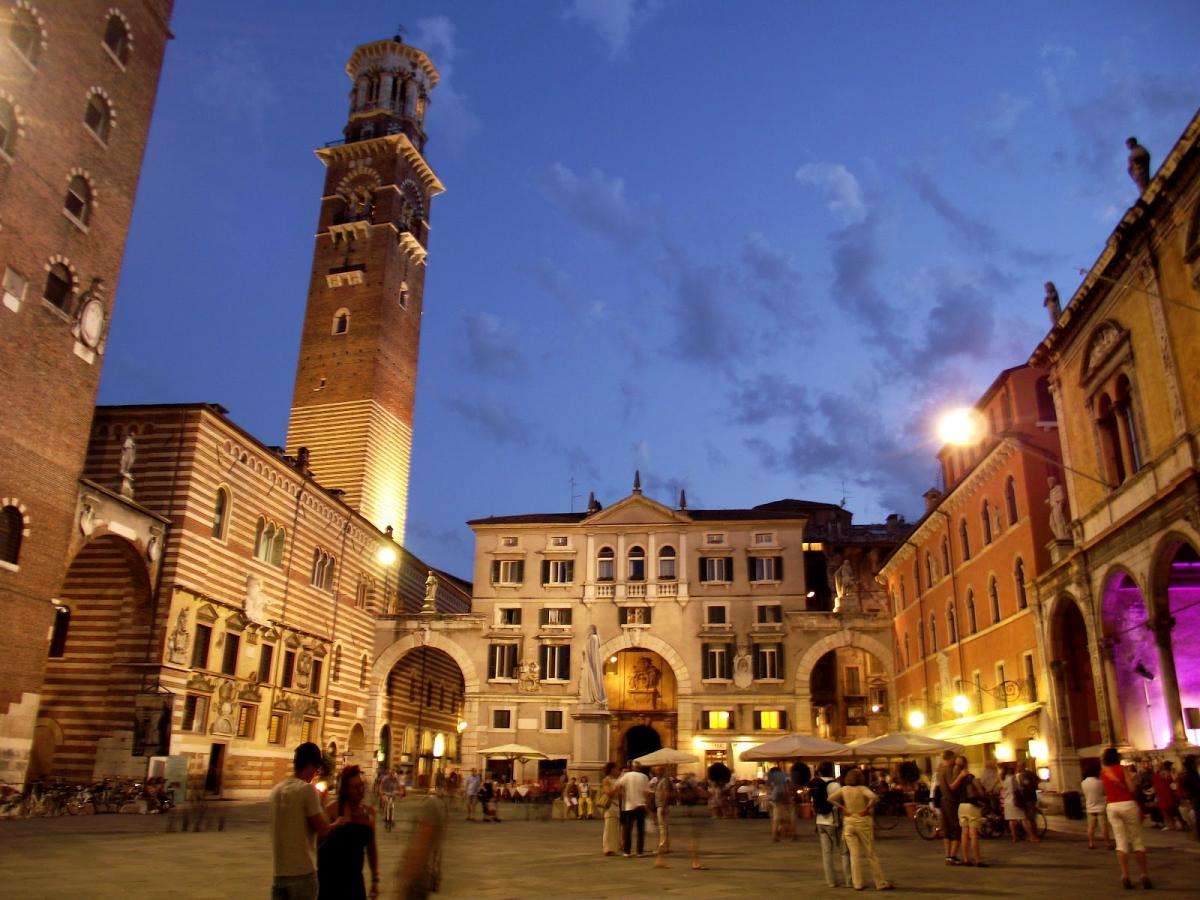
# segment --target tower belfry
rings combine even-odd
[[[310,466],[321,485],[345,491],[345,500],[380,529],[392,526],[399,540],[404,537],[430,202],[444,187],[423,157],[426,140],[424,117],[439,74],[426,54],[397,37],[357,46],[345,69],[353,84],[344,141],[315,150],[327,171],[316,232],[311,276],[286,444],[290,455],[307,446]]]

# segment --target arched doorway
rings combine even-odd
[[[887,733],[890,721],[888,701],[888,680],[885,662],[861,647],[846,646],[830,650],[820,657],[812,668],[810,680],[811,708],[811,733],[839,742]]]
[[[1073,599],[1065,597],[1060,600],[1051,625],[1051,639],[1054,659],[1059,665],[1052,664],[1053,675],[1067,719],[1063,730],[1075,750],[1098,745],[1102,740],[1099,712],[1096,697],[1096,685],[1089,648],[1088,631],[1080,609]]]
[[[455,734],[463,713],[465,682],[461,669],[448,653],[430,646],[421,646],[409,650],[400,657],[387,675],[382,718],[399,729],[404,729],[405,741],[394,764],[405,773],[411,784],[421,787],[429,787],[436,770],[461,763],[459,742],[435,741],[436,734]]]
[[[390,725],[386,724],[380,729],[379,744],[378,752],[382,754],[382,759],[377,760],[382,769],[390,769],[392,764],[392,742]]]
[[[1105,638],[1112,643],[1112,671],[1115,712],[1121,721],[1116,728],[1124,733],[1129,744],[1138,750],[1151,750],[1169,744],[1171,740],[1171,725],[1163,701],[1159,654],[1149,622],[1144,594],[1128,573],[1119,570],[1108,578],[1103,595],[1102,615]]]
[[[347,749],[348,751],[348,760],[352,763],[358,765],[364,765],[367,761],[364,754],[365,744],[365,732],[361,724],[355,724],[351,730],[349,736]]]
[[[621,763],[664,746],[675,747],[677,735],[677,703],[678,687],[674,670],[664,657],[652,650],[635,648],[621,650],[608,657],[604,667],[605,687],[612,719],[609,745],[613,761]],[[639,752],[634,752],[642,747],[649,748]]]
[[[636,725],[629,728],[625,733],[622,752],[624,760],[632,760],[662,748],[662,739],[658,732],[648,725]]]

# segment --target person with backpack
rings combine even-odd
[[[963,861],[966,866],[987,867],[981,856],[980,835],[980,826],[983,820],[983,806],[987,799],[987,793],[981,784],[969,770],[968,762],[966,756],[959,756],[957,762],[957,773],[951,785],[957,795],[959,821],[962,831],[962,845]]]
[[[828,887],[838,887],[834,862],[841,857],[842,883],[848,887],[851,883],[851,869],[849,851],[843,839],[841,817],[830,800],[842,787],[833,777],[833,763],[822,760],[817,769],[817,775],[808,783],[809,796],[814,812],[816,829],[820,843],[825,880]]]
[[[1038,809],[1037,795],[1040,779],[1037,773],[1024,761],[1019,761],[1017,769],[1017,787],[1019,791],[1019,805],[1024,814],[1024,823],[1028,841],[1035,843],[1039,842],[1037,817]]]

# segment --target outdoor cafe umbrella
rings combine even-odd
[[[862,758],[915,756],[930,756],[939,754],[948,749],[960,754],[965,750],[962,745],[917,734],[899,732],[885,735],[858,743],[854,743],[849,749],[855,757]]]
[[[744,751],[740,755],[740,759],[747,761],[756,761],[793,760],[822,757],[837,758],[849,758],[852,752],[851,748],[846,745],[811,735],[799,733],[793,733],[764,743]]]
[[[660,749],[635,759],[634,762],[644,766],[651,766],[681,764],[697,762],[698,757],[692,754],[672,748],[660,748]]]
[[[517,760],[524,762],[530,759],[549,759],[547,755],[529,746],[517,744],[506,744],[484,749],[478,751],[480,755],[490,758],[503,758],[510,761]]]

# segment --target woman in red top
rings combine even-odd
[[[1102,755],[1103,768],[1100,775],[1107,801],[1106,813],[1114,835],[1122,882],[1125,889],[1133,889],[1129,874],[1128,854],[1132,848],[1138,863],[1143,888],[1152,887],[1148,872],[1147,861],[1141,827],[1141,811],[1135,799],[1136,789],[1131,774],[1120,765],[1120,753],[1110,746]]]

